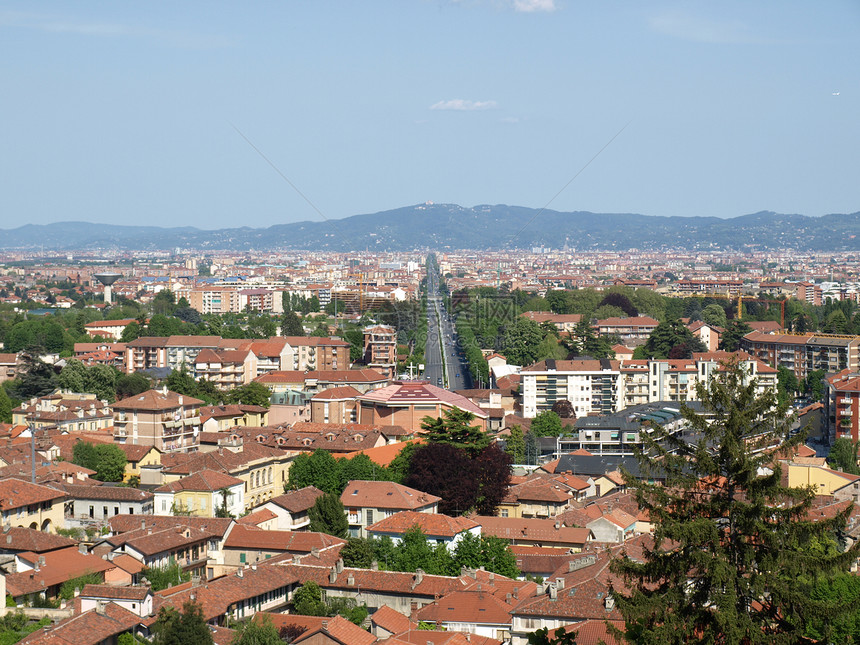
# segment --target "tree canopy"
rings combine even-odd
[[[807,624],[823,617],[839,618],[851,609],[845,600],[819,601],[809,594],[817,581],[846,570],[857,557],[858,545],[844,552],[820,549],[845,523],[847,512],[814,522],[809,513],[816,492],[808,488],[790,488],[782,483],[781,466],[774,456],[774,449],[789,451],[802,440],[802,435],[789,436],[791,420],[772,392],[758,394],[755,383],[741,367],[733,366],[697,389],[705,414],[697,414],[685,406],[682,413],[697,440],[689,443],[658,428],[653,435],[644,438],[648,455],[640,458],[641,480],[626,475],[626,481],[655,527],[653,544],[639,561],[625,556],[610,565],[627,587],[613,589],[613,598],[626,623],[626,639],[639,643],[802,643]],[[665,483],[652,483],[650,478],[659,476]]]
[[[348,523],[344,507],[337,495],[327,493],[317,498],[314,504],[308,511],[310,522],[308,529],[311,531],[325,533],[336,537],[345,539],[348,534]]]

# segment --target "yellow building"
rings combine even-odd
[[[782,462],[783,467],[788,470],[788,486],[793,487],[800,487],[811,486],[818,495],[831,495],[837,490],[859,479],[859,476],[833,470],[821,465],[790,462]]]
[[[34,484],[18,479],[8,478],[0,482],[0,510],[4,526],[31,528],[52,533],[64,526],[64,503],[65,493],[50,487]]]
[[[123,481],[127,483],[132,478],[137,477],[139,482],[148,484],[161,483],[160,474],[157,470],[161,465],[161,452],[153,446],[130,444],[116,444],[126,455],[127,461]],[[153,481],[152,476],[147,476],[147,468],[159,479]]]
[[[283,493],[290,466],[298,453],[270,447],[248,441],[238,451],[222,448],[209,452],[186,455],[172,455],[162,471],[163,480],[167,485],[193,473],[206,469],[225,473],[242,481],[244,505],[243,511],[252,509]]]
[[[211,470],[204,470],[159,487],[153,491],[155,498],[154,515],[188,515],[200,517],[216,517],[220,509],[225,509],[232,517],[238,517],[245,511],[244,498],[244,481],[224,473]]]

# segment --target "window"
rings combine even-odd
[[[90,505],[89,508],[89,516],[91,519],[94,518],[94,506]],[[19,516],[20,514],[20,508],[19,510]]]
[[[508,517],[508,509],[501,509],[500,512],[500,516],[506,518]]]
[[[103,517],[106,518],[108,517],[108,508],[107,506],[103,506]]]
[[[366,514],[366,522],[368,526],[374,523],[374,518],[373,520],[374,513],[373,509],[367,509]]]
[[[245,564],[246,562],[246,554],[244,553],[240,553],[240,559],[239,557],[240,564]]]
[[[114,509],[114,515],[116,515],[120,514],[120,508],[119,506],[115,506]]]

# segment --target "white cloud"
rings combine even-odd
[[[723,44],[755,42],[759,41],[747,23],[737,20],[714,19],[703,16],[696,16],[684,11],[669,11],[649,19],[650,25],[655,31],[674,37],[697,42]]]
[[[0,25],[35,30],[52,33],[102,37],[135,37],[155,39],[175,46],[193,48],[227,47],[231,43],[225,38],[200,34],[178,30],[151,29],[115,23],[84,22],[43,14],[7,11],[0,13]]]
[[[513,0],[513,6],[516,11],[521,12],[551,12],[556,10],[555,0]]]
[[[476,111],[494,109],[497,107],[497,102],[492,100],[488,101],[476,101],[460,99],[453,99],[438,102],[430,106],[430,110],[444,110],[467,111]]]

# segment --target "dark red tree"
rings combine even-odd
[[[475,510],[480,515],[495,515],[498,506],[506,495],[511,479],[511,468],[512,458],[495,444],[491,444],[479,453],[471,463],[477,485],[475,504]]]
[[[638,316],[638,311],[627,296],[620,293],[612,292],[607,294],[599,304],[598,307],[605,305],[615,306],[621,309],[629,316],[633,317]]]
[[[418,447],[411,459],[409,473],[404,481],[405,485],[442,498],[438,508],[441,513],[454,516],[468,512],[475,504],[477,486],[471,461],[464,451],[449,444],[439,444],[432,443]]]

